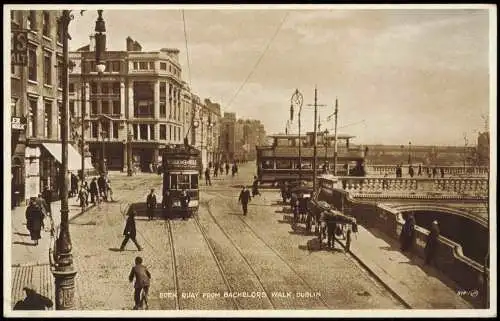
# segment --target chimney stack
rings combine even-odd
[[[126,51],[134,51],[134,42],[132,38],[131,37],[127,37],[126,40]]]

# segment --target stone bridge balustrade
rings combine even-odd
[[[441,173],[439,171],[442,167],[444,170],[445,177],[489,177],[489,167],[485,166],[435,166],[438,170],[438,176],[440,177]],[[366,169],[369,177],[370,176],[380,177],[389,176],[395,177],[396,165],[366,165]],[[427,175],[427,168],[431,168],[431,172],[434,166],[426,166],[422,165],[422,175],[425,176]],[[408,176],[408,165],[403,165],[402,170],[403,176]],[[418,171],[418,164],[413,165],[416,177]]]
[[[430,193],[453,194],[462,194],[482,196],[488,195],[489,187],[488,179],[484,178],[409,178],[357,177],[345,177],[338,177],[337,188],[341,188],[353,194],[376,193],[374,194],[391,193],[402,193],[415,194]]]

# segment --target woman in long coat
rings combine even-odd
[[[41,231],[43,223],[44,216],[42,211],[40,207],[36,203],[36,199],[31,197],[30,203],[26,211],[27,230],[29,230],[31,238],[34,242],[34,245],[38,245],[38,240],[41,239]]]

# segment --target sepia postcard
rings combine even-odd
[[[297,5],[83,5],[4,4],[4,200],[4,317],[439,317],[493,317],[497,315],[496,192],[497,14],[495,5],[381,5],[319,4]]]

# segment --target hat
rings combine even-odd
[[[37,290],[35,286],[31,283],[26,284],[23,288],[23,290],[27,291],[31,291],[36,292]]]
[[[438,221],[436,220],[435,219],[432,223],[432,224],[437,225],[438,225]]]

